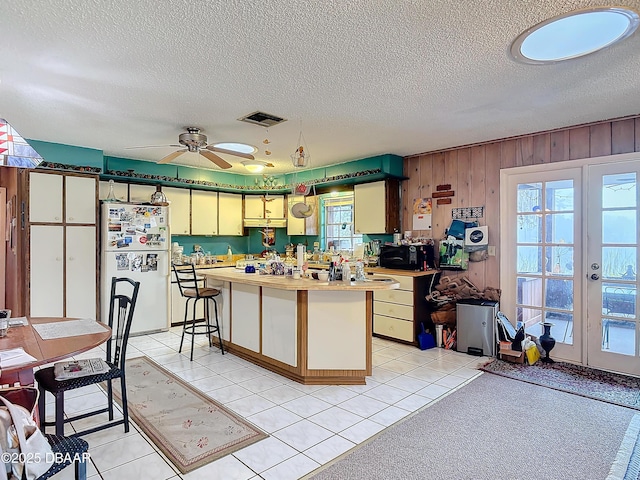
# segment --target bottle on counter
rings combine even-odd
[[[228,262],[233,262],[233,255],[232,250],[229,244],[227,251],[226,258],[227,263]]]
[[[345,282],[349,283],[351,280],[351,271],[350,266],[348,261],[345,261],[342,265],[342,281]]]
[[[360,260],[358,260],[355,265],[355,281],[358,282],[365,281],[366,279],[365,273],[364,266],[363,262]]]

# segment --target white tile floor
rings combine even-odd
[[[146,355],[271,435],[263,440],[184,475],[171,464],[133,423],[127,435],[120,425],[85,437],[90,445],[91,462],[88,466],[88,477],[94,479],[184,479],[188,480],[207,479],[241,480],[250,479],[284,480],[300,478],[329,462],[393,424],[480,374],[476,367],[486,359],[437,348],[421,351],[415,347],[373,338],[373,375],[367,378],[367,384],[358,386],[305,386],[287,379],[230,354],[221,355],[217,348],[209,348],[205,337],[198,338],[193,362],[189,361],[187,348],[179,355],[180,327],[166,332],[130,338],[127,357]],[[99,402],[105,402],[105,393],[96,386],[67,393],[66,410],[69,414],[84,411]],[[97,421],[94,416],[66,427],[82,429]],[[66,468],[56,478],[73,480],[73,468]],[[101,351],[86,352],[82,357],[103,356]],[[53,405],[49,405],[46,413],[53,413]]]

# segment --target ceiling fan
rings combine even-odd
[[[186,147],[169,154],[164,157],[156,163],[163,164],[169,163],[181,155],[188,152],[196,152],[208,159],[222,169],[227,169],[233,166],[214,152],[236,156],[250,160],[254,160],[254,156],[249,154],[217,147],[213,145],[208,145],[206,135],[200,133],[200,129],[195,127],[186,127],[187,132],[179,134],[179,144],[165,145],[173,147]],[[161,146],[150,146],[148,147],[129,147],[132,148],[152,148]]]

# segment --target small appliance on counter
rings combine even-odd
[[[391,245],[387,244],[380,247],[379,263],[380,267],[407,270],[425,271],[429,269],[435,268],[435,263],[434,246],[431,244],[405,245]]]

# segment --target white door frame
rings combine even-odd
[[[553,163],[549,163],[503,169],[500,172],[500,243],[502,252],[511,252],[510,246],[515,245],[515,232],[511,231],[509,226],[510,218],[515,215],[514,204],[510,204],[507,192],[515,175],[543,173],[578,168],[582,169],[582,182],[585,188],[581,188],[582,192],[582,205],[586,205],[588,193],[585,183],[587,176],[586,170],[589,165],[604,164],[640,160],[640,151],[634,153],[597,157]],[[500,287],[502,291],[500,303],[501,310],[511,319],[516,319],[516,290],[512,275],[515,269],[512,261],[505,257],[500,259]],[[587,284],[584,272],[588,272],[588,260],[585,255],[587,242],[586,235],[586,230],[581,223],[579,230],[582,244],[582,258],[574,258],[575,272],[574,278],[581,284],[576,284],[576,297],[582,299],[581,311],[586,315]],[[581,323],[580,341],[573,345],[576,350],[574,358],[561,359],[587,365],[587,338],[589,321],[585,317]],[[561,348],[558,352],[563,353]]]

